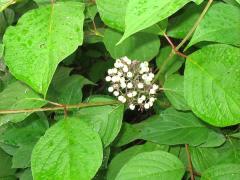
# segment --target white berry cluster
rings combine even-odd
[[[159,86],[153,83],[154,75],[151,71],[147,62],[132,61],[126,57],[122,57],[124,58],[117,59],[114,64],[114,68],[108,70],[108,76],[105,78],[107,82],[110,82],[110,86],[108,89],[109,92],[113,93],[113,95],[117,97],[119,101],[123,103],[127,103],[132,111],[137,107],[139,107],[139,110],[148,109],[153,106],[154,101],[156,100],[155,96]]]

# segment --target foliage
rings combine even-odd
[[[221,180],[240,180],[240,20],[240,0],[62,0],[0,0],[0,180],[91,180],[139,180],[148,178],[150,180],[178,180],[182,179]],[[121,84],[112,79],[113,66],[117,67],[115,60],[121,58],[121,67],[127,58],[132,59],[127,66],[126,75],[130,72],[129,79],[124,80],[126,86],[134,75],[132,82],[140,82],[142,65],[145,64],[146,74],[153,72],[151,81],[146,81],[146,85],[156,87],[158,91],[152,103],[153,107],[139,108],[138,96],[135,100],[134,108],[119,101],[108,87]],[[137,94],[148,93],[148,89],[133,87]],[[121,94],[130,94],[123,88]]]

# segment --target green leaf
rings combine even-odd
[[[87,180],[93,178],[100,166],[103,158],[102,151],[102,145],[101,140],[98,134],[94,131],[84,122],[80,119],[76,118],[67,118],[61,120],[56,124],[47,130],[46,134],[41,138],[34,148],[32,155],[32,161],[31,165],[32,169],[33,177],[36,180],[60,180],[64,179],[69,180],[76,179]]]
[[[201,173],[210,167],[216,165],[217,163],[218,158],[220,154],[213,148],[207,148],[191,147],[190,150],[191,158],[193,166],[196,171]]]
[[[201,121],[190,112],[179,112],[171,108],[164,111],[164,112],[159,115],[152,116],[144,122],[134,125],[138,129],[139,133],[139,138],[161,144],[173,145],[180,144],[189,144],[195,146],[205,142],[207,137],[210,130],[205,125],[201,123]]]
[[[37,4],[39,6],[48,5],[52,3],[51,1],[47,0],[34,0]],[[87,0],[57,0],[57,2],[66,2],[70,1],[75,2],[82,2],[82,3]],[[56,3],[56,1],[53,2]]]
[[[22,16],[15,27],[9,27],[6,32],[3,40],[5,47],[5,54],[4,58],[6,64],[9,68],[10,72],[18,79],[25,82],[38,92],[45,95],[58,64],[65,58],[76,50],[78,46],[82,44],[83,38],[83,23],[84,17],[83,13],[84,7],[82,3],[74,2],[65,2],[61,3],[55,3],[53,9],[51,5],[42,6],[39,8],[28,12]]]
[[[215,3],[217,4],[213,4],[200,24],[196,30],[190,42],[187,47],[189,47],[199,42],[204,41],[209,41],[240,46],[240,35],[239,31],[240,27],[239,14],[239,8],[235,6],[230,5],[223,3]]]
[[[125,32],[123,36],[119,42],[117,43],[120,43],[131,35],[137,32],[147,28],[167,18],[183,7],[183,6],[189,2],[191,1],[189,0],[160,0],[162,1],[156,0],[131,0],[128,5],[127,7],[125,21]]]
[[[169,21],[168,28],[167,32],[168,36],[181,39],[184,38],[191,29],[199,17],[201,13],[204,6],[198,6],[195,4],[190,4],[184,8],[183,9],[183,13],[170,19]]]
[[[4,45],[2,44],[0,44],[0,60],[2,58],[4,50]]]
[[[182,177],[185,171],[184,165],[182,163],[178,158],[171,154],[163,151],[159,151],[147,152],[141,153],[130,159],[122,168],[118,174],[116,178],[116,180],[143,180],[147,179],[156,180],[162,179],[175,180],[180,180]]]
[[[0,0],[0,13],[3,11],[9,6],[16,3],[16,2],[20,0]]]
[[[81,109],[77,112],[75,116],[79,116],[79,118],[89,124],[94,130],[98,132],[103,142],[104,146],[105,147],[106,147],[115,139],[121,128],[122,122],[123,117],[124,107],[121,103],[120,105],[110,106],[111,105],[106,106],[90,107]],[[87,99],[87,102],[103,102],[112,101],[115,100],[106,96],[92,96]]]
[[[20,180],[33,180],[32,175],[31,169],[29,168],[27,168],[20,176]]]
[[[0,141],[5,143],[9,145],[18,146],[24,145],[26,144],[30,144],[34,142],[37,142],[40,137],[44,134],[48,127],[48,122],[44,114],[41,113],[37,115],[35,114],[30,115],[25,121],[14,124],[10,124],[5,127],[3,125],[4,130],[3,131],[0,135]]]
[[[235,138],[239,138],[240,140],[240,132],[232,134],[230,136]]]
[[[47,103],[44,101],[35,100],[40,98],[40,96],[31,89],[18,81],[16,81],[7,86],[7,88],[3,90],[0,94],[0,100],[1,98],[0,105],[0,110],[15,110],[22,109],[37,108],[41,107]],[[0,126],[9,122],[17,122],[22,121],[32,113],[20,113],[18,114],[12,114],[0,115]]]
[[[208,136],[206,140],[206,142],[204,142],[204,143],[199,146],[201,147],[216,147],[220,146],[225,143],[226,139],[224,135],[222,133],[214,131],[210,131],[208,134]]]
[[[130,0],[119,0],[115,1],[111,0],[96,0],[97,7],[101,18],[105,24],[112,28],[120,31],[124,31],[125,27],[125,20],[126,8],[129,1]]]
[[[168,77],[164,84],[164,92],[173,106],[178,110],[190,110],[190,108],[188,106],[184,97],[184,77],[180,75],[176,74],[175,74]]]
[[[56,101],[59,103],[66,104],[76,104],[81,102],[82,100],[82,89],[84,85],[91,85],[95,84],[84,77],[80,75],[72,75],[70,76],[71,69],[69,68],[62,67],[58,69],[54,75],[53,79],[48,92],[48,96],[51,100]]]
[[[32,151],[35,144],[35,142],[33,143],[25,144],[20,146],[14,154],[12,161],[12,168],[25,168],[30,167],[31,157]]]
[[[115,146],[119,147],[127,144],[139,138],[139,130],[137,129],[132,125],[125,122],[122,126],[121,130],[118,136],[116,142],[115,140],[114,146]]]
[[[236,163],[240,164],[240,140],[238,139],[230,139],[229,137],[229,141],[228,141],[221,146],[217,148],[218,153],[219,151],[220,157],[219,155],[218,160],[217,164],[235,163]]]
[[[23,168],[30,167],[30,159],[32,150],[34,146],[38,140],[45,132],[48,127],[48,122],[45,117],[43,113],[39,113],[39,117],[35,114],[30,115],[25,121],[19,123],[6,125],[8,126],[3,131],[0,135],[0,142],[4,143],[4,144],[15,148],[14,152],[10,154],[14,156],[12,160],[13,162],[12,167],[15,168]],[[0,147],[4,147],[4,146],[0,144]]]
[[[148,142],[142,145],[137,145],[129,148],[121,152],[114,157],[110,164],[108,168],[107,176],[107,180],[111,180],[115,179],[121,168],[132,158],[136,155],[141,153],[144,152],[151,152],[157,150],[168,150],[168,146],[160,145]]]
[[[12,164],[11,160],[11,156],[7,154],[0,148],[0,163],[1,161],[0,166],[0,179],[2,180],[4,178],[9,178],[7,177],[11,178],[11,176],[14,176],[16,169],[13,169],[11,168]]]
[[[92,5],[90,5],[86,7],[86,11],[85,18],[90,18],[93,22],[96,15],[98,12],[98,10],[96,4]]]
[[[122,44],[116,46],[116,44],[120,39],[122,35],[122,34],[116,31],[109,29],[108,28],[105,32],[103,41],[107,49],[113,58],[115,59],[126,56],[129,58],[134,60],[134,59],[142,61],[149,61],[157,55],[160,47],[160,40],[157,35],[141,32],[134,35],[125,40]]]
[[[240,164],[225,164],[221,165],[217,165],[210,168],[203,172],[202,177],[201,175],[201,180],[212,180],[210,179],[219,180],[229,180],[227,179],[235,180],[239,180],[240,178]]]
[[[89,71],[89,77],[91,80],[92,81],[96,83],[97,82],[105,78],[106,73],[108,69],[112,68],[115,61],[116,60],[109,59],[106,61],[98,61],[92,65]]]
[[[203,120],[213,125],[222,127],[236,124],[240,123],[240,78],[239,80],[240,74],[240,64],[239,60],[240,56],[240,49],[231,46],[218,44],[220,45],[211,45],[204,48],[195,52],[188,57],[185,70],[184,83],[185,98],[186,98],[188,104],[191,108],[194,113]]]

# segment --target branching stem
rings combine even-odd
[[[67,110],[73,109],[77,109],[87,107],[103,106],[108,105],[113,105],[120,104],[120,102],[116,101],[110,101],[108,102],[102,102],[86,103],[82,103],[71,105],[63,105],[59,106],[59,105],[52,107],[37,108],[29,109],[11,110],[0,110],[0,115],[6,114],[10,114],[27,113],[40,112],[49,111],[64,110],[65,117],[67,114]]]
[[[158,72],[155,77],[154,82],[159,79],[160,75],[164,72],[162,72],[165,67],[167,64],[172,58],[175,54],[176,54],[184,58],[187,58],[187,56],[179,51],[179,50],[187,41],[192,35],[200,23],[210,7],[213,1],[214,0],[209,0],[204,9],[197,20],[193,26],[187,34],[179,44],[178,46],[175,46],[171,40],[167,35],[166,33],[163,34],[166,39],[171,46],[172,48],[172,50],[169,55],[160,68]]]

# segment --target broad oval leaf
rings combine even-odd
[[[120,39],[122,35],[122,34],[116,31],[109,29],[107,29],[104,34],[104,43],[107,49],[113,58],[115,59],[126,56],[131,59],[135,59],[141,61],[149,61],[157,55],[159,51],[160,45],[160,40],[157,35],[141,32],[135,34],[127,39],[122,43],[121,44],[116,46],[116,44]]]
[[[112,105],[93,107],[84,108],[79,110],[75,115],[75,116],[79,116],[82,120],[89,124],[94,130],[98,132],[103,142],[104,146],[105,147],[106,147],[115,139],[121,128],[122,124],[123,114],[124,110],[124,106],[123,104],[119,104],[117,105]],[[92,96],[86,101],[91,103],[98,102],[103,102],[111,101],[115,100],[107,96]]]
[[[35,180],[77,180],[79,179],[84,180],[88,180],[94,177],[96,173],[101,165],[103,156],[102,149],[102,145],[101,140],[98,134],[94,131],[84,122],[80,119],[76,118],[67,118],[61,120],[56,124],[46,131],[46,133],[38,142],[34,148],[32,155],[32,160],[31,164],[33,176]]]
[[[216,3],[211,7],[200,24],[197,28],[188,46],[189,47],[199,42],[204,41],[209,41],[222,43],[236,45],[236,46],[240,46],[240,35],[239,31],[240,27],[240,14],[239,7],[234,6],[226,4],[227,3]]]
[[[186,4],[192,0],[130,0],[128,4],[126,12],[125,23],[125,32],[122,38],[119,42],[120,43],[128,37],[133,34],[137,32],[147,28],[157,23],[158,22],[163,20],[170,16],[180,9]]]
[[[236,124],[240,123],[240,69],[240,49],[227,45],[222,45],[213,45],[207,46],[200,50],[192,54],[188,57],[185,70],[184,81],[184,85],[185,97],[189,106],[190,106],[194,113],[203,120],[213,125],[222,127]]]
[[[154,143],[148,142],[142,145],[137,145],[129,148],[121,152],[114,157],[111,162],[108,168],[107,175],[107,180],[111,180],[115,179],[118,173],[123,166],[133,157],[138,154],[145,152],[150,152],[158,150],[168,151],[169,146],[163,145],[159,145]]]
[[[148,179],[155,180],[180,180],[182,177],[185,171],[184,165],[182,163],[177,157],[169,153],[163,151],[157,150],[159,151],[147,152],[141,153],[130,159],[123,167],[118,174],[115,180],[144,180]]]
[[[189,144],[195,146],[205,142],[209,132],[212,131],[209,129],[193,114],[189,112],[179,112],[171,108],[166,110],[159,115],[152,116],[144,122],[134,125],[139,131],[138,138],[150,141],[161,144],[175,145],[178,144]]]
[[[83,16],[84,7],[82,3],[74,2],[62,2],[58,3],[54,3],[53,7],[50,5],[42,6],[39,8],[28,12],[21,17],[16,26],[7,28],[3,41],[5,46],[5,63],[9,68],[11,73],[18,79],[25,82],[38,92],[44,95],[46,95],[47,90],[57,66],[61,61],[76,50],[78,46],[82,44],[83,38],[83,26],[84,14]]]
[[[234,180],[239,180],[240,178],[240,165],[238,164],[223,164],[221,165],[217,165],[212,167],[208,169],[202,173],[201,180],[225,180],[229,179]]]

